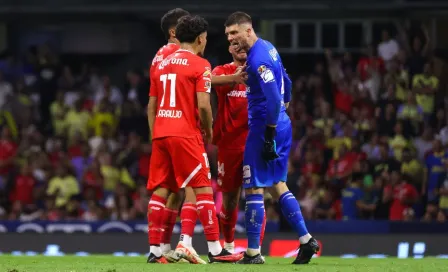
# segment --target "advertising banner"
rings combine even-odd
[[[45,233],[40,234],[27,232],[22,234],[12,233],[6,233],[0,234],[0,250],[1,254],[25,255],[38,255],[56,256],[70,254],[84,256],[92,254],[100,254],[120,256],[143,256],[147,254],[148,249],[146,233],[114,233],[90,234],[74,233],[70,234],[56,233],[51,234]],[[381,258],[393,257],[404,258],[420,258],[430,256],[442,258],[448,258],[448,236],[436,234],[431,235],[413,234],[352,234],[324,234],[316,236],[321,246],[321,250],[318,256],[338,256],[344,258],[354,258],[358,257]],[[262,253],[267,256],[280,257],[291,257],[295,256],[299,242],[293,233],[267,233],[262,248]],[[206,254],[208,250],[203,235],[195,235],[192,243],[199,254]],[[238,235],[235,242],[238,251],[246,250],[247,242],[243,235]],[[177,242],[178,236],[174,235],[172,241],[173,247]]]

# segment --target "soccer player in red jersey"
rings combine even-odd
[[[181,48],[161,62],[156,68],[154,74],[151,78],[150,99],[148,107],[148,118],[153,140],[153,152],[150,164],[150,175],[148,183],[148,190],[154,190],[149,204],[148,217],[150,252],[148,263],[165,263],[160,244],[165,204],[170,192],[178,192],[180,188],[191,187],[194,191],[199,219],[203,226],[209,249],[208,259],[210,263],[221,262],[234,263],[242,258],[242,254],[232,254],[222,248],[219,242],[219,229],[211,185],[211,177],[207,155],[205,151],[201,127],[205,134],[205,139],[209,144],[212,139],[212,117],[210,101],[211,75],[211,70],[209,62],[201,57],[204,52],[207,40],[207,33],[208,23],[202,18],[198,16],[184,16],[178,22],[175,32],[176,36],[180,43]],[[193,262],[191,250],[184,246],[181,251],[175,250],[182,253],[183,258]]]
[[[180,17],[190,14],[181,8],[177,8],[167,12],[161,19],[161,28],[168,41],[166,45],[160,48],[153,60],[150,69],[150,78],[154,77],[156,67],[168,56],[178,50],[180,46],[175,34],[175,28]],[[168,199],[164,210],[163,219],[161,245],[162,253],[169,262],[174,262],[183,261],[178,256],[171,248],[170,242],[174,226],[176,222],[178,211],[182,203],[184,196],[180,193],[171,193]],[[180,214],[181,222],[181,235],[180,242],[185,246],[189,247],[192,252],[195,253],[192,245],[192,237],[197,220],[196,201],[192,189],[187,187],[185,190],[185,200]],[[231,84],[244,81],[245,77],[243,71],[238,71],[234,74],[223,76],[218,78],[212,77],[212,85],[227,84]],[[197,263],[203,260],[196,254],[194,255]]]
[[[238,217],[238,204],[241,192],[241,186],[243,179],[243,161],[244,149],[248,131],[248,116],[246,92],[246,85],[242,84],[227,84],[229,85],[214,86],[218,101],[218,107],[216,120],[214,124],[213,135],[214,135],[213,142],[218,148],[218,184],[223,194],[223,201],[220,216],[221,230],[225,238],[224,248],[233,253],[235,248],[234,241],[235,228]],[[246,52],[242,51],[236,52],[233,46],[229,46],[229,51],[233,58],[233,62],[228,64],[215,67],[212,72],[213,77],[217,77],[235,74],[238,67],[243,67],[246,61],[247,56]],[[264,225],[262,230],[261,240],[263,239],[264,233]]]
[[[168,41],[167,44],[160,48],[153,59],[150,69],[150,77],[153,82],[159,79],[155,78],[156,71],[156,67],[167,57],[176,51],[180,48],[179,42],[176,37],[175,30],[177,23],[180,18],[189,14],[189,12],[180,8],[176,8],[167,12],[161,19],[161,28]],[[173,230],[177,217],[180,206],[182,204],[183,196],[178,193],[172,193],[168,198],[163,215],[162,236],[160,240],[162,252],[169,261],[174,259],[169,257],[175,253],[171,248],[170,242]],[[191,237],[194,231],[194,227],[197,220],[196,206],[193,199],[193,203],[187,199],[185,205],[186,209],[181,214],[181,221],[184,221],[182,233],[186,233],[187,240]],[[191,247],[191,241],[185,241],[190,244]],[[188,195],[192,194],[190,191]]]

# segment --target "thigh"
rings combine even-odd
[[[184,188],[187,186],[195,188],[198,187],[206,187],[211,186],[211,179],[210,168],[208,158],[204,148],[202,137],[198,136],[193,138],[170,137],[169,151],[171,155],[173,166],[175,179],[179,188]]]
[[[150,162],[149,172],[149,176],[147,184],[147,189],[151,191],[155,189],[160,186],[169,189],[174,192],[179,191],[174,181],[174,175],[171,160],[170,154],[167,147],[167,138],[163,138],[161,139],[154,139],[152,145],[152,152]]]
[[[260,129],[250,129],[247,137],[245,149],[244,153],[243,166],[243,188],[248,189],[248,188],[267,187],[271,187],[274,181],[273,177],[274,171],[274,161],[270,162],[264,161],[262,157],[262,151],[264,143],[264,130]]]
[[[222,192],[234,192],[238,190],[241,186],[243,181],[243,160],[244,150],[234,150],[219,148],[218,151],[218,183],[219,187]]]
[[[275,166],[274,175],[274,183],[277,183],[281,181],[286,181],[288,169],[288,164],[292,141],[292,130],[291,126],[289,126],[282,130],[277,132],[276,141],[277,147],[277,151],[279,158],[274,161],[275,163],[274,168]]]

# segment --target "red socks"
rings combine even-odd
[[[153,194],[149,202],[148,207],[148,241],[150,245],[159,246],[161,242],[162,226],[163,221],[164,209],[166,203],[166,199]]]
[[[196,204],[188,203],[184,203],[181,212],[180,216],[181,220],[181,234],[187,235],[192,238],[194,231],[194,230],[198,216],[197,207],[196,209]]]
[[[265,233],[266,221],[267,220],[266,215],[266,211],[265,211],[263,220],[262,227],[260,235],[260,246],[262,246],[262,244],[264,237]]]
[[[212,194],[197,194],[196,196],[197,204],[197,208],[199,216],[199,219],[204,228],[204,231],[207,241],[219,241],[219,225],[217,220],[216,211],[214,200]]]
[[[233,209],[232,211],[228,211],[223,207],[222,206],[220,215],[221,231],[223,234],[226,243],[230,243],[234,242],[235,227],[238,217],[238,208]]]
[[[174,210],[166,208],[165,207],[164,211],[162,223],[162,227],[163,231],[161,239],[161,243],[166,244],[170,244],[173,230],[177,218],[178,212],[177,210]]]

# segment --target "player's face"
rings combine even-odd
[[[230,45],[229,48],[229,52],[232,56],[234,60],[236,60],[240,62],[245,62],[247,58],[247,54],[245,50],[242,49],[238,51],[236,51],[234,46],[232,45]]]
[[[207,42],[207,32],[204,32],[198,36],[198,44],[199,48],[198,53],[199,56],[204,56],[205,49]]]
[[[233,46],[236,51],[240,51],[242,49],[247,50],[249,46],[248,45],[249,30],[246,24],[234,24],[236,25],[232,25],[225,28],[225,33],[229,42],[230,42],[231,46]]]

